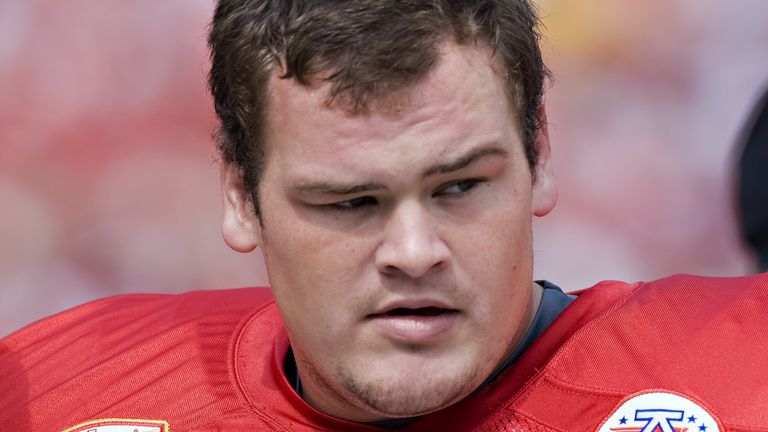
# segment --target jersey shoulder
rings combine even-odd
[[[743,277],[721,278],[678,275],[651,282],[632,284],[604,282],[580,294],[585,300],[598,299],[623,291],[604,305],[604,311],[587,322],[565,341],[524,395],[513,403],[517,413],[525,413],[553,430],[595,430],[601,420],[633,398],[648,393],[667,395],[665,401],[679,396],[707,412],[728,430],[768,430],[768,417],[763,412],[768,403],[768,378],[759,359],[768,358],[768,344],[763,342],[766,329],[764,312],[768,305],[768,274]],[[643,407],[677,412],[675,406],[665,407]],[[553,402],[561,407],[556,413],[551,408]]]
[[[36,322],[0,340],[0,425],[18,430],[60,430],[99,418],[175,419],[175,423],[191,425],[211,412],[231,412],[241,408],[236,387],[232,382],[228,360],[232,343],[242,322],[259,311],[274,305],[269,289],[247,288],[231,290],[197,291],[180,294],[135,294],[111,297],[84,304]]]
[[[241,289],[194,291],[178,294],[130,294],[108,297],[92,301],[39,320],[1,339],[0,343],[6,351],[15,351],[31,346],[41,348],[51,342],[67,340],[70,344],[85,341],[92,342],[101,338],[111,338],[118,334],[122,338],[129,336],[136,338],[192,320],[215,321],[219,319],[227,320],[270,304],[272,300],[269,288],[243,288]],[[144,325],[142,332],[130,332],[126,329],[140,324]]]

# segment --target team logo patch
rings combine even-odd
[[[635,395],[626,399],[602,425],[597,432],[721,432],[719,424],[711,414],[694,401],[680,395],[666,392],[653,391]]]
[[[99,420],[95,420],[80,424],[65,430],[62,432],[170,432],[169,424],[165,421],[153,420],[123,419],[103,419]]]

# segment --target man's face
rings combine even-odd
[[[261,224],[246,208],[242,191],[227,185],[238,183],[234,168],[225,172],[225,240],[239,251],[261,246],[274,294],[286,324],[307,400],[322,411],[359,422],[427,413],[454,403],[474,390],[523,336],[530,319],[532,264],[531,217],[548,213],[557,199],[549,167],[549,148],[545,133],[537,138],[541,159],[533,182],[515,118],[506,101],[503,80],[485,48],[444,45],[442,58],[433,71],[396,103],[372,104],[369,114],[352,115],[342,106],[325,104],[330,85],[301,86],[292,80],[273,78],[271,84],[270,131],[264,172],[260,185]]]

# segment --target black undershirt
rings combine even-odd
[[[541,301],[529,329],[516,349],[502,361],[483,383],[473,391],[472,396],[497,378],[512,365],[576,297],[565,293],[556,285],[547,281],[536,281],[543,289]],[[301,383],[292,350],[289,348],[284,363],[284,370],[286,377],[294,390],[303,398]],[[391,419],[368,423],[375,426],[393,429],[403,427],[417,419],[418,417]]]

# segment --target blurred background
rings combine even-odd
[[[67,0],[0,0],[0,336],[39,318],[98,297],[131,292],[171,292],[267,284],[259,254],[241,255],[227,249],[220,237],[220,209],[216,155],[210,137],[216,122],[204,82],[208,66],[205,35],[212,8],[212,0]],[[551,215],[535,223],[536,277],[552,280],[567,290],[583,288],[603,279],[647,280],[678,272],[728,276],[754,271],[753,259],[740,244],[733,208],[733,173],[742,127],[768,78],[768,2],[761,0],[706,1],[696,0],[648,0],[641,2],[606,0],[541,0],[546,56],[556,78],[547,95],[554,162],[561,185],[561,202]]]

